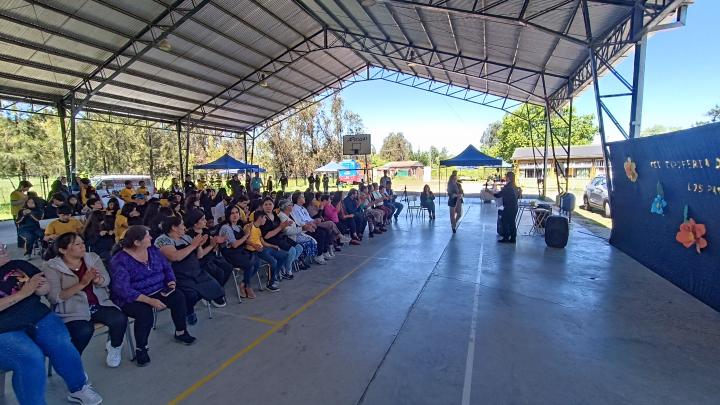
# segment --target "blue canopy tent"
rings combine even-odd
[[[503,163],[501,159],[493,158],[481,152],[471,144],[465,150],[458,155],[450,159],[440,160],[440,166],[446,166],[444,167],[455,166],[467,166],[480,167],[487,166],[492,167],[499,166]]]
[[[447,167],[451,166],[462,167],[504,167],[502,159],[497,158],[493,158],[483,153],[472,145],[469,145],[465,150],[453,158],[441,160],[440,163],[440,167]],[[438,174],[439,190],[441,190],[441,183],[440,168],[438,168]]]
[[[232,157],[227,153],[216,160],[212,162],[204,164],[198,165],[193,166],[194,169],[209,170],[249,170],[254,171],[261,170],[259,166],[255,165],[248,164]]]

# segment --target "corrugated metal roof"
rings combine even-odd
[[[511,0],[493,1],[451,0],[436,2],[413,0],[181,0],[91,0],[70,2],[61,0],[0,0],[0,94],[26,95],[52,102],[68,98],[75,91],[82,106],[96,110],[117,108],[122,112],[153,118],[204,121],[236,131],[249,130],[329,88],[341,88],[341,83],[363,68],[373,66],[401,72],[471,90],[520,101],[542,103],[545,97],[573,84],[578,92],[588,81],[573,83],[573,76],[587,60],[587,42],[580,0]],[[621,1],[588,0],[593,33],[605,33],[628,22],[632,8]],[[647,7],[658,8],[657,19],[679,6],[681,0],[650,0]],[[658,22],[646,17],[647,25]],[[542,87],[541,74],[547,87]]]

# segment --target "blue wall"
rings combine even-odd
[[[613,229],[610,243],[655,272],[720,312],[720,124],[713,124],[661,135],[609,144],[614,190],[612,195]],[[674,239],[683,220],[683,209],[686,204],[689,209],[689,217],[706,226],[708,246],[699,255],[694,247],[686,248]],[[658,180],[662,185],[667,205],[663,216],[649,212],[656,193]],[[638,182],[631,182],[625,174],[624,164],[628,156],[637,163]]]

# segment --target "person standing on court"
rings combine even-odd
[[[515,176],[513,172],[508,172],[506,175],[506,184],[499,192],[494,194],[495,198],[503,198],[503,211],[501,220],[502,228],[502,239],[498,240],[499,243],[516,243],[516,225],[515,221],[518,209],[518,195],[515,180]]]
[[[324,194],[328,194],[329,190],[329,179],[327,175],[328,174],[323,174],[322,181],[323,188]]]
[[[310,192],[312,192],[314,191],[315,179],[314,175],[312,173],[308,176],[307,181],[308,179],[308,188]]]
[[[460,197],[461,192],[457,182],[457,172],[458,171],[454,170],[451,175],[448,181],[447,187],[448,203],[452,232],[456,234],[457,224],[457,208]]]
[[[379,185],[381,185],[385,187],[387,187],[387,183],[391,182],[391,178],[388,176],[388,172],[389,171],[385,170],[383,172],[383,177],[381,177]]]
[[[288,184],[288,179],[284,172],[281,174],[280,181],[280,186],[283,193],[284,193]]]

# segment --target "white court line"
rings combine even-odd
[[[472,378],[474,362],[474,357],[477,323],[477,319],[479,308],[480,285],[484,251],[484,239],[482,237],[480,247],[480,255],[478,261],[477,271],[475,283],[473,310],[470,329],[465,369],[465,374],[461,405],[469,405],[470,401],[472,384]],[[484,235],[485,225],[483,225],[480,235]]]

